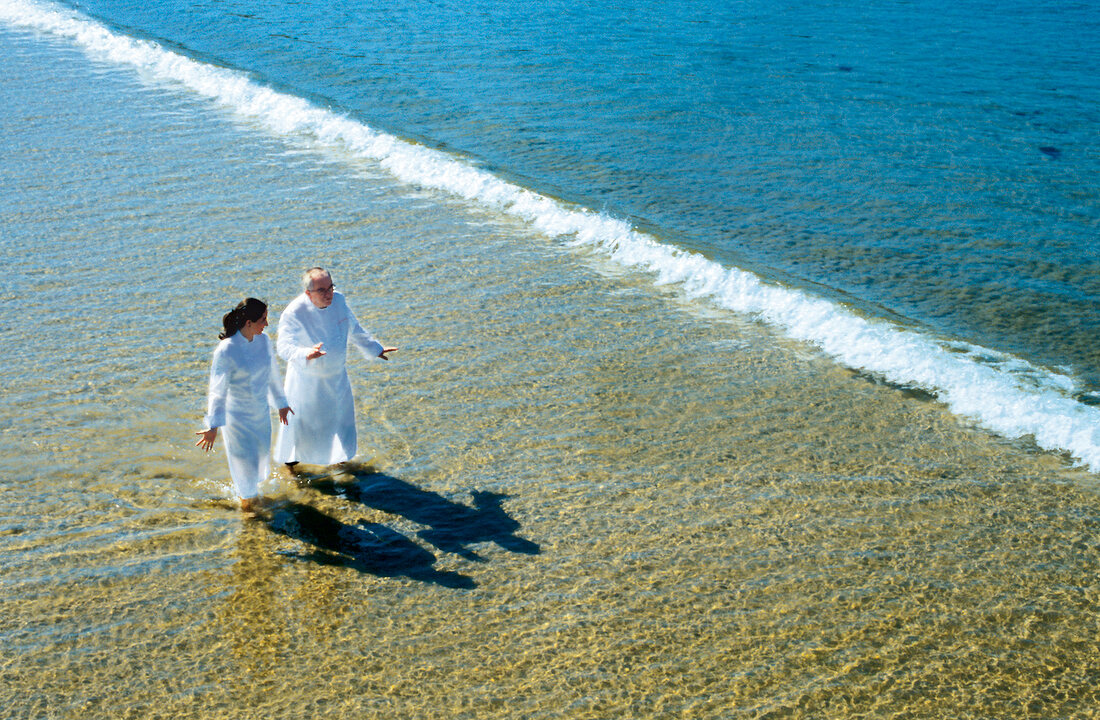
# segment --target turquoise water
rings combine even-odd
[[[9,463],[0,477],[0,717],[888,717],[1088,717],[1097,705],[1097,431],[1087,336],[1095,222],[1095,88],[1086,72],[1096,38],[1085,7],[957,8],[933,22],[922,4],[867,10],[757,8],[492,8],[473,5],[315,11],[303,6],[79,6],[0,3],[3,258],[13,271],[2,284],[0,338],[8,349],[0,442]],[[302,267],[327,264],[366,326],[399,351],[394,362],[352,365],[363,453],[345,472],[313,471],[305,484],[270,478],[271,513],[248,522],[233,508],[224,458],[192,447],[220,316],[243,294],[261,295],[276,313],[293,297]]]
[[[1100,310],[1100,256],[1097,251],[1100,96],[1096,75],[1100,22],[1089,3],[1046,2],[886,3],[867,8],[846,3],[684,3],[603,1],[594,3],[435,3],[431,4],[161,3],[84,2],[77,6],[142,37],[164,40],[198,57],[256,73],[258,79],[347,113],[371,127],[462,155],[519,184],[637,224],[673,245],[699,251],[724,266],[748,268],[887,317],[892,313],[936,333],[1019,355],[1050,367],[1069,366],[1082,394],[1100,390],[1100,370],[1093,347]]]
[[[276,132],[320,136],[383,164],[409,183],[437,187],[491,207],[505,206],[551,233],[570,235],[731,310],[759,315],[799,339],[819,345],[844,365],[936,394],[961,414],[1008,436],[1033,436],[1043,448],[1069,452],[1086,464],[1098,463],[1096,400],[1097,269],[1097,110],[1100,93],[1093,70],[1100,28],[1086,4],[900,4],[860,10],[839,4],[722,6],[653,3],[511,6],[469,4],[314,6],[278,3],[211,5],[92,2],[78,6],[127,37],[147,39],[198,63],[181,78],[163,66],[150,72],[212,96],[245,115],[258,113]],[[256,105],[213,68],[232,68],[289,98],[304,98],[326,117],[308,116],[299,108]],[[517,207],[510,195],[521,190],[599,215],[599,222],[552,219],[547,208]],[[390,140],[437,151],[430,160],[408,158]],[[122,64],[144,66],[153,60],[132,48],[117,50]],[[12,21],[36,25],[33,12],[15,4]],[[757,279],[791,291],[762,297]],[[115,42],[84,38],[94,53]],[[350,136],[334,125],[338,117],[355,123]],[[897,330],[918,332],[917,348]],[[362,132],[383,137],[363,146]],[[619,242],[632,229],[643,237]]]

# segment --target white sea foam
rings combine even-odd
[[[262,85],[244,73],[199,62],[150,42],[121,35],[71,10],[31,0],[0,0],[0,21],[69,41],[95,59],[133,68],[152,81],[180,84],[278,135],[295,136],[376,162],[401,181],[440,190],[523,220],[540,231],[603,254],[622,265],[654,274],[657,284],[676,284],[690,297],[763,319],[793,338],[813,344],[844,365],[875,374],[888,382],[929,390],[955,412],[1007,437],[1032,436],[1042,448],[1068,452],[1092,471],[1100,471],[1100,411],[1070,398],[1074,383],[1071,378],[1030,366],[1024,361],[956,343],[954,347],[919,332],[860,316],[840,305],[801,291],[764,282],[753,273],[723,266],[704,257],[657,241],[618,219],[568,205],[509,182],[450,155],[373,130],[358,121]]]

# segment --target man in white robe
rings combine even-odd
[[[345,366],[349,341],[368,358],[389,359],[385,356],[397,348],[385,348],[364,330],[347,304],[343,294],[335,292],[330,273],[322,268],[312,268],[302,277],[304,292],[290,303],[281,314],[278,326],[277,352],[287,363],[284,391],[294,412],[287,425],[281,427],[275,450],[275,460],[291,468],[298,463],[332,465],[350,460],[357,453],[357,437],[352,389]]]

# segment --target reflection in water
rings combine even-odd
[[[274,509],[266,519],[267,526],[273,531],[312,546],[313,551],[300,557],[323,564],[351,567],[362,572],[384,577],[404,576],[414,580],[433,583],[452,588],[472,588],[477,586],[472,579],[459,573],[438,570],[434,568],[435,556],[401,534],[381,524],[361,520],[355,525],[346,524],[306,504],[289,502]]]
[[[330,476],[306,480],[307,485],[322,493],[342,497],[385,512],[398,515],[429,528],[418,533],[419,537],[441,550],[457,554],[467,559],[481,561],[485,560],[467,546],[475,543],[490,541],[509,551],[534,555],[540,551],[536,543],[516,536],[521,525],[505,513],[501,503],[508,496],[500,493],[472,491],[473,507],[451,501],[436,493],[423,490],[410,483],[367,467],[347,466],[346,471],[354,479],[350,482],[338,482]]]

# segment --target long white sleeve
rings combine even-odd
[[[207,412],[205,418],[206,429],[210,429],[223,427],[226,422],[226,406],[229,381],[229,368],[224,346],[219,345],[214,352],[209,383],[208,394]]]
[[[268,401],[271,407],[278,410],[289,405],[283,391],[283,383],[281,379],[279,366],[276,357],[276,352],[270,341],[265,337],[267,341],[270,368],[268,380]]]
[[[301,323],[288,308],[281,316],[279,321],[276,346],[279,357],[283,358],[287,363],[305,363],[314,343],[310,343],[310,338]]]

